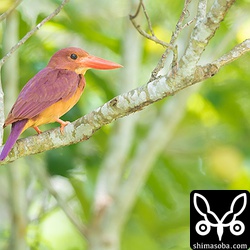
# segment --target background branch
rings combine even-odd
[[[194,19],[185,24],[183,24],[185,18],[188,12],[188,7],[191,1],[192,0],[186,0],[184,4],[184,6],[179,19],[175,27],[175,29],[171,36],[170,43],[174,48],[173,52],[174,54],[172,64],[172,70],[173,68],[173,67],[177,66],[178,62],[178,55],[177,57],[178,52],[176,42],[182,30],[190,25],[194,20]],[[151,74],[151,77],[149,81],[151,81],[157,78],[159,74],[159,73],[165,66],[166,59],[167,59],[171,50],[170,48],[167,48],[163,54],[162,54],[161,58],[154,69]]]
[[[54,10],[50,15],[45,18],[35,27],[24,36],[17,44],[13,46],[10,50],[0,61],[0,67],[4,64],[9,57],[22,45],[38,30],[47,22],[57,15],[61,10],[70,0],[63,0],[62,2],[57,9]]]
[[[10,239],[8,245],[8,249],[22,250],[28,247],[25,238],[27,230],[28,220],[26,212],[27,210],[27,206],[26,187],[25,178],[27,175],[25,168],[18,168],[19,165],[23,166],[23,161],[18,162],[14,162],[7,170],[8,187],[7,191],[9,195],[9,212],[11,219],[11,224]],[[17,94],[18,85],[19,67],[19,54],[15,53],[7,62],[2,69],[2,77],[3,81],[8,83],[5,87],[6,94],[5,95],[6,102],[5,103],[5,108],[10,109],[12,104],[11,99],[13,95]],[[18,35],[19,25],[18,12],[14,9],[6,18],[4,29],[3,37],[2,48],[4,52],[9,50],[11,46],[17,42],[19,38]],[[15,69],[15,74],[13,74],[13,69]]]
[[[22,1],[23,0],[16,0],[14,3],[7,11],[0,15],[0,22],[7,18],[8,15],[14,10],[15,10]]]
[[[153,31],[151,22],[147,13],[146,9],[142,0],[141,0],[139,4],[138,8],[135,14],[129,16],[132,23],[135,28],[141,35],[148,39],[153,41],[158,44],[162,45],[163,47],[168,48],[172,50],[174,50],[174,46],[173,48],[172,44],[169,44],[161,40],[156,37],[154,31]],[[136,22],[135,19],[138,15],[140,12],[141,7],[143,10],[143,12],[146,18],[149,28],[151,34],[149,34],[142,29]]]

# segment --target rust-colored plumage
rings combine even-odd
[[[37,73],[24,87],[21,91],[4,124],[4,127],[12,123],[12,129],[9,137],[4,147],[0,156],[0,160],[4,160],[10,151],[21,133],[28,128],[33,127],[38,133],[42,133],[38,127],[39,125],[55,122],[59,122],[61,126],[61,133],[68,122],[61,121],[60,117],[72,108],[78,101],[85,87],[85,82],[84,75],[87,70],[91,68],[105,70],[119,68],[123,66],[109,61],[90,55],[85,51],[79,48],[71,47],[60,50],[53,55],[46,68]]]

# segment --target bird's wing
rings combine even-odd
[[[54,69],[46,67],[35,75],[24,87],[21,91],[6,120],[5,125],[7,125],[15,121],[23,119],[30,119],[34,117],[53,104],[57,102],[62,99],[66,100],[72,96],[76,92],[78,85],[80,81],[80,76],[76,73],[72,71],[60,69]]]

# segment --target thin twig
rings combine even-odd
[[[150,32],[152,35],[153,36],[155,36],[152,26],[152,24],[150,20],[149,15],[148,15],[144,4],[142,0],[141,3],[141,5],[145,16],[147,21]]]
[[[185,29],[187,27],[193,23],[195,20],[196,22],[196,18],[193,18],[193,19],[182,25],[181,30]]]
[[[175,44],[171,42],[169,43],[168,43],[159,39],[158,39],[153,30],[151,21],[144,5],[143,0],[140,0],[140,2],[137,9],[135,14],[129,16],[131,21],[133,25],[140,34],[148,39],[153,41],[158,44],[162,45],[166,50],[164,54],[162,55],[161,59],[154,70],[152,71],[151,76],[149,82],[157,78],[157,76],[159,72],[163,67],[164,69],[166,59],[170,51],[172,51],[174,55],[173,56],[172,68],[176,69],[177,61],[178,61],[177,54],[177,47],[172,44]],[[135,18],[139,15],[141,7],[143,10],[143,12],[148,24],[150,35],[146,32],[136,23]],[[189,1],[191,0],[186,0]]]
[[[179,35],[182,30],[189,25],[194,21],[194,19],[185,24],[183,24],[184,19],[186,18],[187,14],[189,14],[188,7],[191,1],[192,0],[186,0],[181,14],[179,19],[176,25],[175,31],[174,31],[172,36],[171,38],[171,42],[175,42],[175,41]]]
[[[183,22],[188,12],[188,7],[191,1],[192,0],[186,0],[182,12],[178,21],[176,25],[175,31],[173,33],[170,40],[170,44],[173,45],[174,45],[181,31],[189,25],[194,21],[194,19],[183,25]],[[150,78],[149,82],[152,81],[157,78],[160,71],[164,68],[166,60],[171,50],[168,47],[165,52],[163,54],[157,65],[154,69],[151,74],[151,78]],[[176,46],[174,46],[173,55],[172,67],[173,71],[176,71],[177,70],[178,60],[178,50]],[[172,74],[171,71],[170,74]]]
[[[173,46],[172,45],[165,42],[159,39],[155,36],[149,34],[143,30],[141,29],[140,25],[137,24],[134,19],[130,18],[132,19],[130,19],[132,23],[139,33],[143,36],[150,40],[154,41],[156,43],[161,45],[166,48],[170,48],[173,49]]]
[[[23,1],[21,0],[16,0],[15,2],[7,11],[0,15],[0,22],[7,18],[7,17],[12,11],[16,9],[18,5]]]
[[[129,19],[134,19],[139,15],[141,6],[142,6],[142,0],[140,0],[140,2],[137,9],[135,14],[133,15],[128,16],[131,18]]]
[[[129,17],[133,25],[140,34],[148,39],[153,41],[158,44],[162,45],[163,47],[168,48],[172,50],[174,50],[174,46],[161,40],[156,37],[152,28],[152,25],[150,19],[148,15],[145,7],[142,0],[141,0],[138,7],[136,12],[134,15],[130,15]],[[147,21],[149,28],[151,34],[149,34],[142,29],[141,29],[140,25],[137,24],[135,20],[135,19],[138,15],[142,6],[143,10],[143,11]]]
[[[4,64],[9,57],[23,44],[38,30],[47,22],[50,20],[59,13],[64,6],[66,4],[71,0],[63,0],[59,7],[47,17],[44,19],[36,26],[23,37],[17,44],[13,46],[10,50],[0,61],[0,67]]]

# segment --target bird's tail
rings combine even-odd
[[[11,132],[4,146],[0,156],[0,161],[3,161],[7,156],[14,145],[26,124],[28,120],[29,119],[24,119],[26,120],[21,120],[13,123],[12,125]]]

